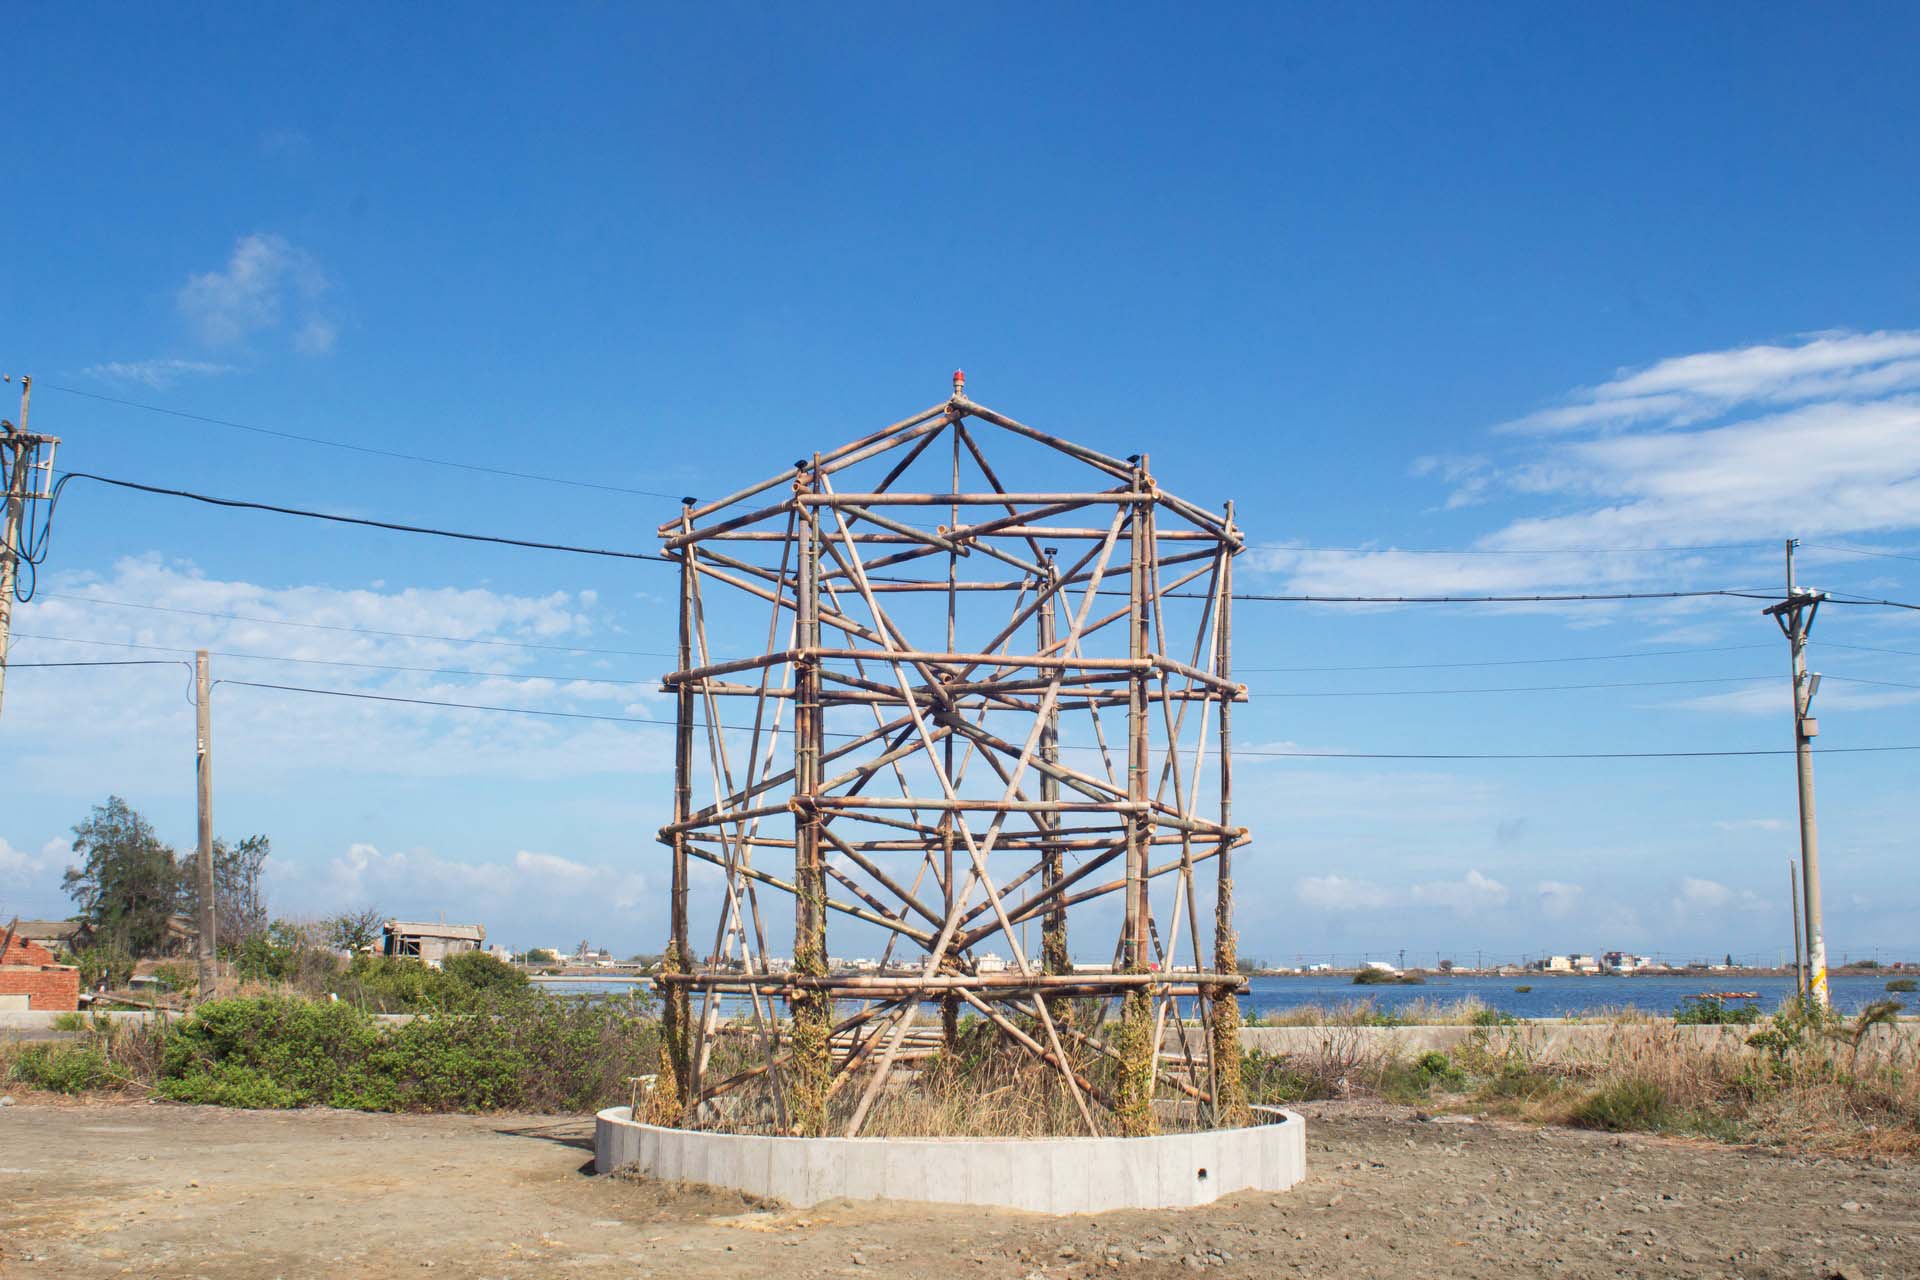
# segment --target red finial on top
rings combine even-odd
[[[965,389],[965,375],[963,370],[956,369],[953,374],[953,398],[963,398]]]

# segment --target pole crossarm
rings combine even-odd
[[[950,399],[709,503],[691,499],[659,535],[682,569],[679,663],[660,683],[676,703],[676,811],[657,833],[675,859],[666,1052],[684,1124],[774,1124],[781,1132],[859,1134],[894,1085],[957,1035],[959,1012],[969,1011],[1061,1090],[1088,1133],[1144,1131],[1140,1089],[1224,1110],[1218,1028],[1191,1037],[1188,1016],[1207,1018],[1246,988],[1229,945],[1206,945],[1233,928],[1226,855],[1252,838],[1229,818],[1227,708],[1248,696],[1230,674],[1225,582],[1245,538],[1233,520],[1167,493],[1141,455],[1119,460],[975,404],[958,375]],[[795,914],[794,954],[771,955],[763,915],[784,901]],[[711,946],[695,959],[689,914],[712,905]],[[1131,1014],[1101,1034],[1110,1009],[1152,1008],[1144,1037]],[[1103,904],[1124,892],[1123,932],[1117,942]],[[1062,761],[1063,748],[1097,749],[1086,769]],[[1218,866],[1222,879],[1210,890],[1199,872]]]

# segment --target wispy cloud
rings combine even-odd
[[[1546,594],[1727,585],[1727,566],[1752,560],[1752,555],[1658,549],[1764,541],[1792,535],[1831,538],[1920,528],[1920,331],[1815,334],[1792,343],[1759,345],[1672,357],[1572,393],[1566,402],[1494,429],[1506,445],[1492,454],[1416,459],[1412,471],[1448,486],[1447,507],[1535,507],[1473,541],[1466,554],[1424,554],[1388,547],[1351,552],[1263,546],[1247,558],[1249,568],[1282,576],[1289,592],[1334,595]]]
[[[1501,425],[1502,432],[1547,432],[1623,427],[1642,423],[1668,427],[1683,427],[1718,417],[1742,405],[1876,398],[1920,386],[1920,332],[1884,331],[1869,333],[1833,332],[1810,335],[1792,346],[1767,344],[1667,358],[1640,370],[1623,370],[1610,380],[1572,393],[1565,403]]]
[[[236,348],[252,336],[291,327],[293,349],[312,356],[330,352],[337,336],[336,324],[322,311],[322,303],[331,281],[315,257],[278,234],[255,233],[237,241],[223,269],[191,275],[176,297],[179,312],[206,345],[218,348]]]
[[[426,849],[386,852],[369,842],[357,842],[327,864],[306,886],[326,902],[375,906],[402,916],[445,913],[465,919],[497,921],[507,904],[539,901],[537,910],[517,913],[523,927],[574,926],[578,920],[612,907],[619,912],[635,911],[647,901],[647,877],[630,869],[595,865],[559,855],[521,850],[506,862],[463,861]]]
[[[662,660],[515,648],[515,643],[597,645],[598,603],[583,594],[516,595],[484,589],[281,587],[210,577],[151,556],[122,560],[108,576],[50,581],[31,607],[15,615],[16,659],[168,658],[168,653],[114,648],[116,641],[183,650],[205,647],[218,653],[280,655],[295,663],[215,657],[218,677],[426,700],[533,707],[569,712],[657,718],[665,705],[651,681]],[[247,746],[224,757],[226,771],[266,780],[302,772],[372,769],[425,777],[561,777],[648,772],[670,764],[666,730],[644,725],[530,717],[303,695],[221,685],[218,695],[224,741]],[[105,669],[89,680],[10,687],[6,713],[13,730],[50,744],[23,768],[42,781],[111,775],[130,788],[158,766],[149,744],[178,730],[180,683],[157,668]],[[88,599],[140,602],[179,613],[87,604]],[[455,676],[417,668],[446,668],[499,674]],[[332,631],[276,625],[278,621],[322,623]],[[414,639],[397,631],[456,638]]]
[[[107,362],[88,366],[82,370],[82,375],[105,381],[140,384],[155,389],[165,389],[188,377],[212,377],[234,372],[235,366],[223,363],[196,360],[157,358],[130,362]]]

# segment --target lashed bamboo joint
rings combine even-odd
[[[957,373],[951,399],[715,502],[694,502],[658,532],[681,569],[678,669],[663,678],[677,700],[674,816],[658,833],[672,853],[671,963],[663,975],[672,1096],[685,1124],[744,1126],[805,1135],[858,1134],[887,1087],[956,1037],[962,1015],[981,1018],[1053,1075],[1090,1133],[1152,1132],[1156,1097],[1199,1099],[1215,1123],[1241,1123],[1230,857],[1250,837],[1231,822],[1231,712],[1246,690],[1231,679],[1231,564],[1245,544],[1230,507],[1214,515],[1159,488],[1143,455],[1121,460],[1039,431],[971,402]],[[860,970],[834,963],[826,941],[828,916],[839,915],[881,952]],[[708,954],[698,958],[688,914],[697,863],[718,907]],[[1009,490],[981,446],[985,439],[1023,453],[1033,487]],[[795,927],[790,961],[769,954],[770,900],[791,902]],[[764,849],[781,851],[777,866],[754,865]],[[1071,943],[1100,963],[1075,963]]]

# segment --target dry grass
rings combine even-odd
[[[1451,1000],[1422,996],[1387,1009],[1371,998],[1363,998],[1326,1005],[1315,1003],[1296,1006],[1260,1015],[1251,1025],[1278,1027],[1320,1026],[1341,1027],[1423,1025],[1478,1025],[1496,1017],[1492,1007],[1472,996]]]
[[[1525,1029],[1486,1028],[1451,1050],[1411,1056],[1352,1035],[1330,1037],[1310,1053],[1250,1056],[1249,1093],[1255,1102],[1369,1095],[1441,1108],[1489,1112],[1537,1123],[1667,1132],[1841,1154],[1920,1155],[1920,1039],[1871,1017],[1847,1022],[1789,1011],[1753,1027],[1683,1028],[1661,1019],[1620,1017],[1595,1044],[1552,1047]]]

